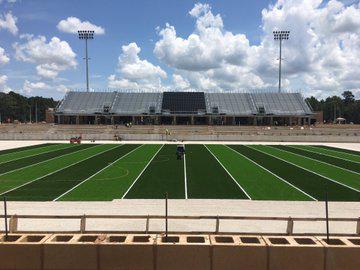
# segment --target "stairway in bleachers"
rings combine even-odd
[[[169,112],[172,114],[196,114],[199,112],[205,113],[206,111],[205,97],[204,92],[163,92],[162,109],[163,112]]]

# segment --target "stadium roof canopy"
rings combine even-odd
[[[154,92],[150,93],[144,92],[68,92],[56,109],[56,114],[75,115],[92,115],[101,114],[124,115],[174,115],[178,114],[187,115],[196,115],[213,114],[237,116],[267,115],[290,116],[299,116],[312,114],[311,109],[300,93],[215,93],[193,92]]]

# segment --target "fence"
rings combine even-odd
[[[67,220],[79,220],[79,229],[75,231],[67,231],[65,232],[80,233],[98,233],[103,231],[91,231],[86,228],[87,221],[91,219],[120,220],[144,220],[144,229],[135,231],[117,231],[115,232],[128,233],[162,233],[165,231],[150,231],[150,225],[151,221],[158,220],[162,220],[166,221],[166,217],[169,220],[204,220],[213,221],[214,225],[214,229],[211,233],[224,234],[220,229],[221,221],[264,221],[275,221],[284,222],[286,225],[286,230],[277,232],[278,235],[304,235],[308,234],[317,235],[321,235],[323,234],[310,232],[298,233],[294,233],[294,225],[298,222],[325,222],[327,218],[307,217],[280,217],[230,216],[175,216],[153,215],[13,215],[9,217],[9,226],[8,231],[11,233],[27,233],[27,231],[18,230],[19,220],[45,220],[54,219],[60,222]],[[329,218],[329,222],[349,222],[354,224],[354,229],[353,233],[341,234],[336,235],[360,235],[360,217],[358,218]],[[40,231],[34,230],[34,232],[49,233],[54,233],[60,231]],[[169,230],[169,233],[185,233],[185,231],[173,231]],[[247,234],[240,230],[235,232],[225,232],[228,233],[238,233]],[[190,233],[205,233],[200,231],[194,231]],[[0,218],[4,219],[5,215],[0,215]]]

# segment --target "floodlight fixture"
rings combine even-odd
[[[279,43],[279,86],[278,91],[280,94],[281,90],[281,72],[282,54],[282,40],[287,40],[289,39],[290,31],[273,31],[274,39],[276,42],[278,39]]]
[[[80,40],[85,40],[85,58],[84,58],[86,61],[86,88],[89,93],[89,74],[88,59],[89,61],[88,52],[88,39],[94,39],[94,31],[92,30],[79,30],[78,32],[78,36]]]

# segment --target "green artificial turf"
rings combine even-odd
[[[360,152],[353,150],[342,148],[333,147],[329,146],[321,145],[317,145],[316,147],[327,149],[333,150],[339,152],[348,153],[354,155],[360,156]]]
[[[359,163],[359,167],[360,165],[360,156],[355,155],[347,153],[335,151],[335,150],[318,147],[314,146],[306,145],[307,146],[303,146],[300,148],[304,149],[321,154],[327,155],[329,156],[336,157],[341,159],[345,159],[351,161]]]
[[[302,146],[295,145],[293,146],[278,145],[275,147],[282,149],[298,154],[312,158],[318,160],[331,164],[350,170],[356,172],[360,173],[360,167],[358,163],[353,162],[322,154],[321,154],[314,152],[307,151],[306,148],[302,148]]]
[[[204,145],[186,145],[186,162],[188,194],[188,198],[231,199],[249,199],[246,195],[237,185],[234,181],[213,156],[206,148]]]
[[[134,185],[130,190],[125,197],[129,199],[138,198],[160,199],[164,198],[164,194],[167,192],[170,199],[178,199],[185,198],[184,181],[184,169],[183,160],[176,160],[176,145],[164,145]]]
[[[259,200],[312,200],[312,199],[295,188],[284,182],[275,176],[246,158],[238,152],[233,150],[233,149],[223,145],[208,145],[208,147],[217,157],[220,161],[248,194],[252,199]]]
[[[50,151],[44,153],[40,153],[36,155],[22,158],[0,164],[0,174],[1,174],[21,168],[28,166],[59,156],[76,151],[78,149],[74,146],[69,144],[65,144],[61,145],[53,145],[59,147],[53,149],[53,151],[48,150]]]
[[[27,153],[27,151],[38,148],[47,147],[45,146],[55,145],[53,144],[48,143],[46,144],[41,144],[28,146],[16,148],[9,149],[3,150],[0,151],[0,162],[2,162],[1,160],[4,156],[6,160],[6,158],[8,155],[10,156],[16,153],[25,154]]]
[[[120,157],[133,149],[136,145],[107,145],[108,149],[106,151],[81,162],[73,165],[67,168],[54,173],[8,193],[5,194],[9,200],[23,200],[42,201],[53,200],[67,191],[76,185],[110,164]]]
[[[102,150],[108,148],[103,145],[97,145],[84,144],[76,146],[77,151],[72,153],[49,160],[43,162],[38,164],[35,164],[26,168],[20,169],[16,171],[6,173],[0,176],[0,193],[2,193],[9,190],[29,182],[45,176],[46,175],[54,172],[72,164],[89,156],[97,153]]]
[[[275,147],[269,146],[262,146],[258,145],[253,147],[260,150],[286,160],[292,163],[331,179],[349,186],[358,190],[360,190],[360,175],[340,168],[339,167],[335,167],[330,164],[325,163],[321,162],[298,155],[294,153],[283,150]]]
[[[159,149],[160,145],[145,144],[137,148],[132,152],[122,158],[109,167],[93,177],[60,199],[60,200],[73,201],[77,201],[81,200],[88,201],[121,199],[134,181]]]
[[[231,147],[250,158],[256,162],[292,184],[318,200],[324,200],[325,196],[325,190],[327,190],[329,200],[338,201],[359,201],[360,199],[359,193],[340,185],[330,181],[325,178],[300,168],[281,160],[261,152],[250,146],[238,145],[231,146]]]

